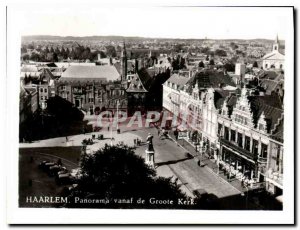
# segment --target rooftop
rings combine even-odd
[[[189,80],[189,78],[178,74],[173,74],[168,80],[169,82],[179,85],[181,87],[183,87]]]
[[[119,76],[120,76],[117,70],[114,66],[103,65],[101,66],[72,66],[68,67],[66,71],[62,73],[62,74],[61,78],[65,80],[69,79],[70,80],[74,80],[78,81],[83,80],[99,80],[114,81],[119,80]]]

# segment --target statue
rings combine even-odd
[[[153,146],[153,135],[150,133],[149,133],[146,140],[147,142],[147,146],[148,144],[146,151],[145,149],[146,155],[146,163],[151,166],[154,167],[155,167],[155,161],[154,156],[155,152]]]
[[[147,141],[147,145],[148,145],[147,151],[154,151],[153,144],[153,135],[150,133],[149,133],[146,140]]]

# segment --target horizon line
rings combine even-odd
[[[201,38],[181,38],[161,37],[156,37],[140,36],[128,35],[130,36],[122,35],[62,35],[64,36],[60,35],[33,34],[34,35],[21,35],[22,39],[24,37],[36,37],[40,36],[59,37],[63,38],[72,37],[82,38],[87,37],[115,37],[134,38],[154,39],[163,39],[182,40],[274,40],[276,39],[266,38],[207,38],[209,37]],[[286,41],[283,39],[278,39],[281,41]]]

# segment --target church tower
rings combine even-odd
[[[279,52],[279,41],[278,36],[277,34],[275,41],[273,45],[273,51],[278,52]]]
[[[127,77],[127,56],[126,52],[125,41],[123,43],[123,49],[121,55],[121,81],[126,81]]]

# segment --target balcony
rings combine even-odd
[[[254,160],[254,155],[249,151],[248,151],[245,149],[239,146],[238,145],[236,142],[230,141],[223,138],[220,139],[221,144],[222,144],[241,154],[252,160]]]

